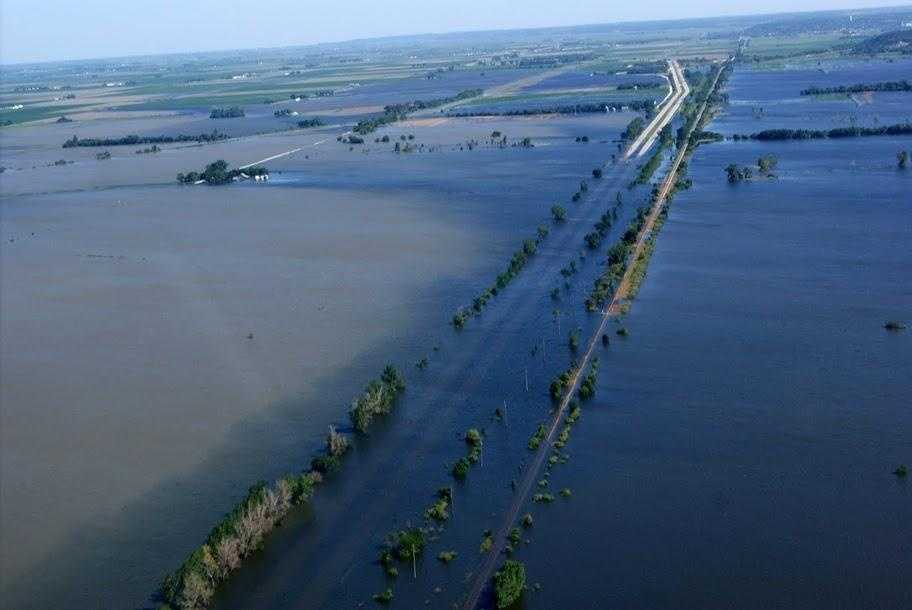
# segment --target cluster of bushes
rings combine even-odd
[[[455,102],[476,97],[482,94],[482,89],[473,89],[463,91],[454,96],[429,100],[418,100],[410,102],[390,105],[385,106],[383,114],[379,116],[359,121],[352,130],[361,135],[367,135],[382,126],[396,122],[402,119],[410,113],[420,110],[429,109]]]
[[[178,570],[166,577],[161,590],[163,596],[167,603],[165,608],[190,609],[207,607],[217,586],[239,567],[241,561],[260,546],[265,536],[275,527],[294,505],[301,504],[311,497],[315,486],[321,479],[319,473],[306,473],[296,476],[288,475],[271,486],[261,482],[251,488],[245,498],[213,528],[204,544],[191,553]]]
[[[612,246],[608,253],[606,269],[600,277],[595,280],[593,289],[586,300],[586,306],[589,311],[595,311],[606,303],[615,290],[626,269],[627,259],[635,243],[640,230],[645,222],[648,214],[648,208],[642,207],[637,211],[636,217],[630,223],[624,234],[619,241]]]
[[[560,399],[563,394],[565,389],[569,386],[573,375],[577,371],[577,366],[574,362],[568,369],[561,373],[553,379],[549,387],[549,393],[551,398],[556,401]]]
[[[282,109],[274,111],[274,117],[278,118],[281,117],[286,116],[290,116],[292,112],[292,110],[288,108],[284,108],[286,109]]]
[[[746,180],[751,180],[753,173],[751,166],[739,166],[735,164],[729,164],[725,169],[727,179],[730,184],[734,184]]]
[[[354,428],[361,433],[366,433],[370,426],[375,416],[385,415],[390,412],[396,399],[405,389],[405,382],[399,371],[393,365],[387,365],[380,378],[371,381],[361,396],[353,400],[349,413]]]
[[[571,260],[565,267],[561,268],[560,273],[564,278],[568,278],[577,273],[578,269],[575,260]]]
[[[347,437],[339,432],[332,426],[330,426],[324,453],[314,458],[311,463],[311,470],[323,474],[328,474],[336,470],[341,464],[341,459],[349,449],[350,445]]]
[[[766,175],[771,174],[773,170],[775,170],[778,164],[778,159],[772,155],[766,155],[758,158],[757,165],[761,174]]]
[[[160,152],[161,150],[156,144],[151,147],[147,147],[142,149],[137,149],[134,154],[154,154]]]
[[[480,462],[483,445],[483,439],[480,432],[477,429],[473,428],[467,431],[465,438],[468,448],[468,452],[466,456],[459,459],[453,466],[452,473],[455,478],[462,480],[466,477],[472,465]]]
[[[386,538],[385,545],[380,557],[379,562],[388,576],[394,578],[398,576],[398,568],[395,560],[414,563],[423,552],[426,544],[425,530],[419,527],[415,527],[391,533]],[[389,603],[393,597],[393,591],[388,587],[386,590],[373,596],[374,600],[380,603]]]
[[[491,299],[507,286],[511,281],[515,279],[536,252],[538,245],[547,237],[549,230],[543,226],[538,228],[536,239],[527,239],[523,241],[522,247],[514,253],[506,270],[498,275],[493,285],[474,299],[471,308],[462,308],[455,313],[452,320],[453,325],[458,329],[462,328],[471,316],[480,314]]]
[[[750,135],[740,135],[736,134],[731,138],[738,140],[780,141],[785,140],[801,140],[873,136],[883,136],[912,135],[912,123],[899,123],[891,125],[872,127],[840,127],[827,130],[793,129],[773,129],[761,131]]]
[[[536,430],[530,438],[527,444],[529,450],[533,451],[538,449],[542,442],[545,438],[547,434],[547,430],[544,424],[540,424]]]
[[[751,180],[753,176],[753,170],[751,166],[744,166],[740,167],[735,164],[729,164],[725,169],[727,177],[729,183],[734,184],[746,180]],[[757,163],[757,167],[760,174],[764,176],[771,176],[773,170],[777,167],[778,159],[772,155],[769,155],[758,158]]]
[[[527,116],[547,114],[574,114],[603,113],[609,111],[615,112],[624,110],[635,111],[651,111],[655,105],[655,100],[648,99],[625,102],[611,101],[583,103],[545,107],[517,109],[500,111],[485,110],[450,112],[446,116],[459,117],[488,116]]]
[[[254,166],[243,169],[233,169],[229,170],[227,162],[223,160],[218,160],[207,165],[205,169],[201,172],[178,173],[177,178],[177,182],[185,184],[192,184],[201,180],[211,185],[219,185],[228,183],[237,178],[245,176],[247,177],[262,176],[268,175],[268,169],[262,166]]]
[[[229,136],[214,129],[212,132],[207,134],[191,135],[182,134],[174,136],[147,136],[129,135],[118,138],[86,138],[80,139],[76,135],[64,142],[63,148],[80,147],[103,147],[125,145],[160,144],[191,142],[202,143],[212,142],[227,139]]]
[[[325,124],[320,118],[313,118],[309,119],[298,120],[296,124],[298,128],[312,128],[322,126]]]
[[[449,516],[448,509],[452,502],[452,487],[444,487],[437,490],[437,499],[434,504],[425,511],[425,518],[440,522],[448,520]]]
[[[594,396],[598,377],[599,365],[599,359],[595,358],[591,364],[589,370],[581,383],[578,393],[581,400],[587,400]]]
[[[500,570],[495,573],[494,580],[497,608],[500,609],[508,608],[518,600],[524,590],[526,577],[524,565],[519,561],[507,559]]]
[[[868,92],[907,92],[912,91],[912,83],[906,80],[901,81],[885,82],[866,84],[858,84],[847,86],[828,87],[824,88],[812,87],[802,90],[799,95],[805,96],[835,94],[861,93]]]
[[[96,153],[95,157],[97,161],[98,160],[106,160],[111,158],[111,153],[108,151],[104,151],[102,152]]]
[[[599,248],[603,239],[609,232],[613,225],[613,221],[617,219],[618,214],[618,210],[622,204],[621,193],[616,193],[615,203],[611,211],[606,211],[594,225],[595,231],[589,233],[584,236],[584,240],[588,248],[594,250]]]
[[[897,160],[897,165],[899,169],[906,169],[909,165],[909,161],[910,155],[908,151],[903,150],[898,152],[896,156]]]
[[[578,349],[580,340],[580,329],[576,329],[571,331],[568,338],[568,346],[571,351],[575,353]]]
[[[221,107],[213,108],[210,113],[209,118],[214,119],[237,118],[246,116],[244,110],[238,106],[234,106],[230,107]]]

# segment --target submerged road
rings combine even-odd
[[[246,169],[263,163],[290,155],[302,150],[306,147],[299,147],[294,149],[273,155],[269,157],[239,167],[240,170]],[[311,144],[311,147],[315,147],[327,141],[328,140],[324,139]]]
[[[512,504],[494,538],[494,545],[474,574],[470,590],[462,606],[462,610],[474,610],[500,562],[510,531],[514,526],[521,511],[528,501],[529,494],[554,441],[556,434],[571,401],[577,390],[582,376],[589,364],[596,345],[611,319],[620,312],[621,304],[626,300],[630,290],[634,264],[629,264],[611,301],[602,311],[600,324],[587,342],[586,349],[563,397],[547,429],[547,433],[526,469],[517,487]],[[666,205],[668,195],[677,178],[677,172],[690,147],[685,145],[678,153],[661,187],[658,197],[637,237],[633,251],[628,260],[636,261],[642,252],[659,215]],[[711,94],[700,107],[696,120],[688,133],[688,138],[705,113]],[[658,120],[668,123],[680,107],[681,99],[666,108],[673,108],[670,116]],[[709,90],[714,91],[722,72],[720,68]],[[676,62],[671,62],[675,68],[680,69]]]

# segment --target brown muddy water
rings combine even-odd
[[[169,147],[157,155],[135,155],[132,147],[112,148],[113,159],[97,163],[93,150],[60,150],[58,132],[44,126],[45,138],[20,128],[3,134],[5,172],[0,180],[0,507],[0,569],[4,602],[21,609],[64,606],[131,607],[144,604],[164,573],[175,567],[252,483],[304,467],[330,423],[345,424],[346,404],[389,359],[407,369],[438,336],[453,332],[446,324],[453,310],[499,272],[520,240],[534,233],[554,202],[571,194],[582,176],[615,149],[609,140],[630,117],[620,116],[536,121],[450,121],[439,129],[408,128],[418,141],[434,142],[438,152],[401,156],[371,144],[368,152],[350,151],[330,134],[296,132],[253,137],[202,147]],[[266,165],[281,171],[268,186],[184,187],[171,183],[175,172],[193,170],[220,156],[237,165],[301,146],[314,149]],[[499,128],[512,137],[532,136],[537,148],[458,150],[461,143]],[[605,144],[574,144],[578,134],[603,135]],[[60,156],[77,162],[64,167],[46,167]]]

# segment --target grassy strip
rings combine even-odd
[[[670,122],[660,131],[660,145],[647,162],[640,169],[638,176],[627,187],[631,189],[639,185],[644,185],[650,182],[653,176],[660,166],[664,157],[664,151],[674,143],[674,138]]]

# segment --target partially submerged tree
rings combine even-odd
[[[526,577],[524,564],[518,561],[510,559],[505,562],[499,571],[496,572],[494,579],[497,608],[502,609],[509,607],[521,596],[525,586]]]
[[[559,204],[556,204],[551,207],[551,213],[554,221],[560,223],[565,221],[567,213],[565,208]]]

